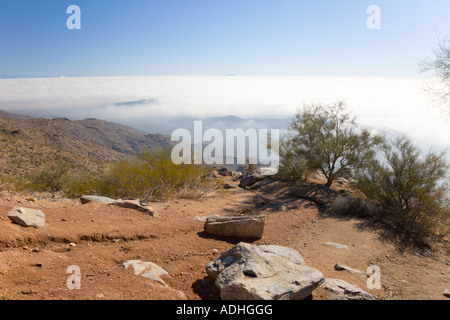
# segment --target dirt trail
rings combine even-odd
[[[83,205],[71,200],[54,202],[48,200],[26,201],[24,197],[4,194],[0,196],[0,299],[219,299],[218,294],[203,268],[211,260],[238,242],[210,237],[203,230],[203,222],[194,220],[195,216],[249,214],[266,214],[265,236],[254,244],[277,244],[291,247],[299,251],[308,265],[319,270],[327,277],[343,279],[361,287],[380,299],[447,299],[442,294],[445,289],[450,289],[450,263],[447,255],[428,257],[407,253],[400,253],[394,245],[384,240],[377,231],[361,228],[361,221],[354,219],[344,220],[321,215],[315,205],[309,201],[236,188],[214,194],[199,201],[187,200],[175,200],[151,204],[162,216],[152,217],[136,210],[114,207],[97,203]],[[126,270],[119,264],[131,258],[154,262],[169,272],[163,278],[168,287],[134,275],[132,270]],[[46,226],[38,229],[26,228],[13,224],[5,215],[16,205],[43,210],[46,216]],[[366,286],[367,277],[333,269],[336,262],[365,271],[371,263],[380,266],[382,274],[382,289],[369,291]],[[67,268],[72,265],[80,266],[81,273],[81,290],[69,290],[66,285],[68,277]],[[326,242],[335,242],[349,246],[348,251],[322,244]],[[314,292],[313,299],[326,299],[326,293],[319,289]],[[286,204],[287,211],[278,211],[276,207],[282,202]]]

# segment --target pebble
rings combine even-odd
[[[74,243],[69,243],[70,246],[75,247],[76,247],[76,244]]]
[[[443,293],[444,296],[450,298],[450,293],[446,288]]]

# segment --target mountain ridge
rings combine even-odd
[[[167,147],[171,144],[170,137],[158,134],[150,134],[121,124],[95,119],[89,119],[74,121],[64,118],[45,119],[28,117],[6,112],[0,112],[0,146],[2,153],[0,160],[0,174],[11,176],[23,176],[43,166],[54,164],[61,160],[70,163],[74,168],[91,172],[103,172],[108,163],[131,159],[133,155],[146,149],[154,150]]]

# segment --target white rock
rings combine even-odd
[[[301,300],[309,296],[324,280],[322,273],[305,265],[303,260],[299,253],[292,249],[278,246],[257,246],[242,242],[207,264],[206,269],[209,276],[215,280],[215,285],[219,288],[221,299],[226,300]]]
[[[121,265],[127,269],[131,266],[133,267],[135,275],[139,276],[156,281],[166,286],[165,282],[160,278],[160,276],[168,274],[168,272],[157,265],[151,262],[146,262],[139,260],[128,260]]]
[[[327,278],[321,286],[326,290],[330,292],[329,296],[330,300],[374,300],[373,296],[367,292],[360,288],[352,284],[342,280],[338,279],[331,279]]]
[[[96,202],[108,204],[111,204],[115,202],[115,200],[107,197],[95,196],[90,195],[86,196],[82,196],[80,199],[80,200],[82,204],[86,204],[92,202]]]
[[[44,213],[40,210],[29,209],[29,208],[16,207],[12,210],[8,212],[7,217],[13,222],[22,226],[27,227],[43,227],[45,224],[45,217]]]
[[[343,245],[338,243],[328,242],[323,243],[324,245],[333,246],[339,249],[342,249],[347,250],[349,247],[347,245]]]

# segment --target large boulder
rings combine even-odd
[[[237,245],[206,265],[206,272],[215,281],[215,285],[219,288],[221,299],[226,300],[302,300],[309,296],[324,280],[322,273],[305,265],[303,258],[296,250],[290,248],[272,245],[257,246],[242,242]]]
[[[236,237],[244,239],[258,239],[262,238],[264,230],[265,222],[265,217],[260,215],[255,215],[253,216],[244,216],[222,217],[208,217],[204,225],[204,228],[207,233],[212,235],[230,237]]]
[[[45,217],[44,213],[40,210],[25,208],[21,207],[17,207],[8,212],[7,216],[12,222],[25,227],[43,227],[45,224]]]

